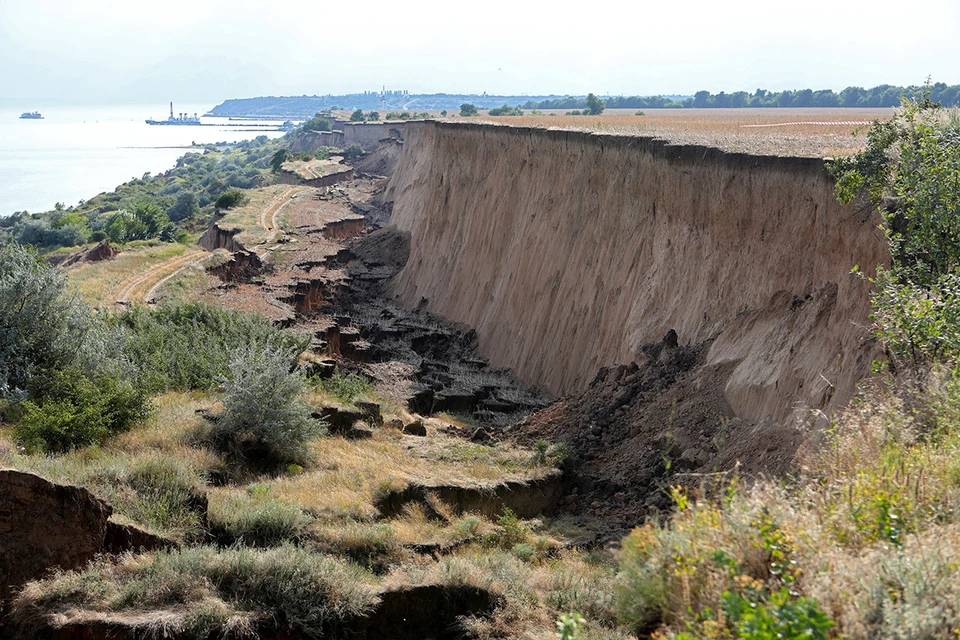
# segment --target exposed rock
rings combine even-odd
[[[426,428],[421,420],[416,420],[403,427],[403,433],[407,435],[420,436],[422,437],[427,435]]]
[[[353,404],[360,410],[364,417],[364,419],[371,427],[379,427],[383,425],[383,419],[380,405],[373,402],[357,401]]]
[[[363,420],[364,416],[361,411],[335,406],[324,406],[319,411],[312,414],[312,418],[321,420],[326,423],[331,433],[342,435],[346,434],[354,425],[357,422]]]
[[[384,425],[385,427],[398,430],[403,430],[404,426],[403,422],[399,419],[395,418],[385,422]]]
[[[102,552],[112,508],[83,488],[54,484],[36,475],[7,469],[0,471],[0,580],[0,599],[7,599],[14,589],[54,568],[69,570],[80,568]]]
[[[103,547],[104,552],[118,554],[130,551],[137,552],[145,552],[169,548],[175,548],[180,547],[175,541],[144,531],[134,526],[115,522],[111,520],[107,522],[107,527]]]
[[[483,427],[476,429],[470,438],[471,441],[476,442],[486,442],[492,439],[490,435]]]
[[[425,638],[448,640],[464,637],[464,631],[458,624],[458,619],[464,616],[483,616],[491,613],[498,603],[498,599],[486,589],[468,585],[424,585],[402,588],[384,592],[381,596],[381,602],[370,616],[353,624],[344,625],[351,633],[351,637],[358,637],[370,640],[386,638],[393,640],[421,640]]]
[[[508,507],[521,517],[526,518],[553,513],[564,492],[563,476],[559,470],[555,470],[542,477],[528,481],[511,481],[488,487],[468,487],[456,485],[428,485],[412,484],[401,490],[388,492],[374,504],[382,517],[392,517],[401,514],[408,503],[421,503],[429,513],[433,511],[428,497],[432,495],[451,507],[457,513],[477,513],[493,518],[501,514],[504,506]]]
[[[428,415],[432,413],[433,405],[434,393],[433,389],[427,388],[416,391],[408,400],[407,405],[409,410],[414,413],[418,413],[424,415]]]

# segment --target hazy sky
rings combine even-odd
[[[342,93],[388,88],[420,93],[564,94],[691,94],[696,91],[816,88],[922,83],[927,76],[949,84],[960,84],[960,2],[953,0],[878,1],[814,0],[792,3],[753,0],[590,2],[498,2],[494,0],[319,2],[315,0],[272,3],[243,0],[0,0],[0,99],[81,102],[218,102],[229,97]]]

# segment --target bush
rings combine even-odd
[[[465,117],[478,115],[479,111],[475,105],[469,103],[463,103],[460,108],[460,115]]]
[[[157,637],[257,637],[257,632],[277,631],[286,626],[309,637],[324,638],[336,623],[368,614],[377,602],[370,575],[352,563],[297,548],[291,544],[277,548],[261,550],[239,548],[221,550],[209,547],[157,552],[140,558],[135,562],[100,561],[81,572],[64,572],[33,584],[14,604],[11,620],[22,628],[35,627],[39,616],[74,609],[101,611],[158,611],[174,607],[182,616],[159,615],[151,624],[151,634]]]
[[[123,374],[131,373],[120,370],[121,362],[111,362],[110,358],[120,346],[120,336],[105,334],[90,309],[69,292],[65,271],[43,264],[32,250],[18,245],[0,246],[0,397],[22,398],[35,377],[74,366],[89,374],[110,369]]]
[[[488,113],[491,116],[523,116],[523,111],[519,106],[515,107],[511,107],[505,104],[501,107],[490,109]]]
[[[245,198],[245,194],[240,189],[231,189],[219,196],[215,202],[215,207],[220,210],[225,210],[233,208],[241,204]]]
[[[302,374],[290,372],[294,357],[290,351],[261,346],[239,348],[232,354],[229,377],[222,382],[224,412],[216,422],[213,433],[214,441],[236,459],[269,465],[297,463],[307,458],[307,442],[322,433],[322,425],[311,418],[311,409],[300,397],[306,388]]]
[[[38,402],[28,401],[24,403],[25,414],[15,427],[15,435],[18,441],[28,449],[38,451],[62,452],[78,447],[100,443],[108,437],[125,430],[148,415],[150,407],[148,397],[133,381],[118,379],[105,374],[92,381],[76,369],[49,372],[30,392],[33,397],[39,398]]]
[[[165,303],[154,309],[137,307],[115,316],[113,321],[126,330],[125,353],[141,370],[141,384],[147,390],[154,393],[167,390],[211,389],[219,379],[228,376],[231,353],[244,346],[257,347],[269,347],[299,353],[307,346],[306,340],[278,329],[262,316],[223,309],[202,302],[182,303]]]
[[[369,394],[372,390],[372,386],[370,382],[362,376],[354,374],[346,373],[338,369],[331,377],[324,379],[318,379],[316,383],[317,388],[331,394],[344,403],[351,403],[358,398]]]
[[[247,490],[246,495],[230,495],[212,502],[208,513],[208,517],[212,532],[222,545],[241,544],[251,546],[275,546],[287,541],[296,541],[301,534],[304,526],[309,523],[310,518],[298,507],[284,503],[272,498],[268,485],[251,485]]]
[[[332,127],[330,122],[326,117],[322,117],[318,112],[315,117],[305,122],[302,126],[302,130],[313,131],[331,131]]]
[[[348,147],[344,152],[344,156],[349,159],[352,159],[360,156],[364,153],[362,147],[358,144],[353,144]]]

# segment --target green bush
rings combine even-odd
[[[511,107],[505,104],[501,107],[490,109],[488,113],[491,116],[523,116],[523,111],[519,106],[515,107]]]
[[[38,398],[37,402],[29,401],[24,403],[25,414],[15,427],[15,436],[20,443],[31,450],[55,452],[62,452],[73,448],[100,443],[108,437],[125,430],[148,415],[151,408],[146,394],[133,380],[121,380],[105,374],[92,381],[76,368],[52,372],[42,379],[42,384],[33,385],[31,396]]]
[[[233,208],[241,204],[246,197],[243,191],[236,189],[230,189],[219,196],[215,202],[215,207],[220,210],[225,210]]]
[[[344,152],[344,156],[349,159],[352,159],[358,157],[363,154],[363,148],[358,144],[353,144],[348,147]]]
[[[356,399],[369,394],[374,386],[361,375],[345,373],[338,368],[330,378],[322,379],[317,379],[315,383],[317,388],[333,395],[342,402],[350,404]]]
[[[295,541],[300,537],[303,528],[311,519],[298,507],[272,499],[268,485],[251,485],[247,490],[247,495],[232,495],[211,504],[208,514],[208,519],[211,530],[221,544],[241,544],[251,546],[275,546],[287,541]]]
[[[300,398],[305,389],[305,380],[299,372],[290,373],[294,356],[290,351],[261,346],[240,348],[233,352],[230,364],[229,377],[222,382],[224,411],[214,426],[213,440],[236,459],[269,465],[296,463],[306,460],[308,440],[322,433],[322,425],[311,417],[311,408]]]
[[[15,400],[26,399],[28,387],[40,389],[37,380],[55,371],[76,368],[91,380],[104,373],[119,378],[130,378],[135,373],[120,353],[123,343],[123,333],[108,330],[85,304],[79,301],[69,289],[65,272],[40,261],[33,250],[19,245],[0,246],[0,397]]]
[[[465,117],[478,115],[479,111],[478,108],[474,105],[470,103],[463,103],[460,108],[460,115]]]
[[[182,303],[170,301],[156,308],[136,307],[114,317],[114,322],[126,330],[125,353],[141,371],[141,385],[150,392],[173,390],[212,389],[218,380],[229,373],[230,353],[243,346],[273,346],[279,349],[300,353],[306,346],[306,340],[281,330],[261,316],[223,309],[203,302]]]

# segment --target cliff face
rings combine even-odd
[[[682,345],[711,342],[705,364],[731,363],[724,394],[732,414],[743,418],[784,420],[798,407],[832,409],[850,398],[858,381],[868,373],[876,348],[868,339],[869,285],[849,273],[854,264],[868,271],[890,259],[876,218],[837,204],[831,179],[820,160],[748,156],[693,146],[671,146],[654,139],[457,123],[407,123],[402,155],[385,197],[394,201],[393,225],[411,234],[411,258],[392,286],[402,304],[416,305],[425,297],[429,311],[477,329],[481,351],[494,365],[509,367],[522,379],[560,394],[580,391],[601,366],[642,360],[641,345],[659,340],[674,328]]]

